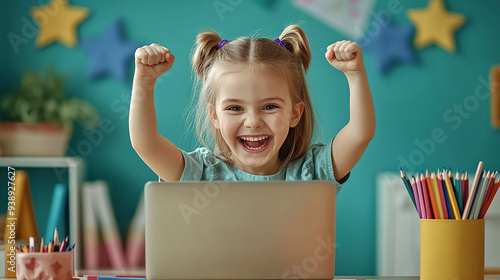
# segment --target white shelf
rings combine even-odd
[[[80,250],[74,256],[74,260],[75,270],[79,269],[81,264],[81,249],[83,249],[81,236],[80,217],[80,194],[85,172],[85,163],[82,158],[76,157],[0,157],[0,167],[6,167],[10,166],[16,168],[56,168],[61,170],[55,172],[59,180],[62,180],[62,176],[66,171],[62,169],[67,169],[68,174],[69,214],[69,221],[70,225],[69,230],[69,238],[70,244],[75,243],[79,246]]]

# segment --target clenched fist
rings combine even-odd
[[[175,58],[168,49],[160,45],[152,43],[151,45],[142,47],[137,49],[135,53],[135,76],[139,78],[152,78],[155,80],[160,76],[172,68]]]
[[[331,65],[337,69],[345,73],[347,76],[352,75],[356,75],[363,71],[364,71],[362,52],[361,48],[357,42],[345,41],[339,41],[333,44],[328,46],[325,55],[326,58]]]

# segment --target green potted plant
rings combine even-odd
[[[76,120],[81,126],[87,129],[92,129],[99,123],[99,115],[95,108],[88,102],[74,98],[65,97],[64,89],[65,77],[58,75],[54,68],[50,68],[43,76],[32,70],[26,70],[21,79],[20,87],[14,92],[3,97],[0,101],[0,111],[10,122],[0,122],[0,156],[65,156],[68,142],[72,134],[73,125]]]

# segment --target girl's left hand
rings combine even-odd
[[[339,41],[327,47],[327,52],[325,53],[325,57],[332,66],[341,71],[345,73],[347,76],[356,75],[363,71],[364,71],[362,52],[361,48],[358,43],[344,40],[345,41]]]

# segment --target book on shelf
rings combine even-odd
[[[110,197],[108,187],[105,181],[100,180],[92,182],[84,182],[82,189],[82,204],[84,259],[84,265],[86,269],[92,269],[105,268],[106,260],[108,259],[112,269],[127,269],[127,263],[122,242],[113,211]]]
[[[136,210],[130,226],[127,238],[126,248],[126,252],[128,263],[130,268],[134,269],[145,268],[145,215],[144,196],[143,191],[140,197]]]
[[[59,183],[54,186],[52,197],[50,209],[45,232],[44,239],[48,241],[53,238],[54,229],[57,228],[60,236],[66,236],[69,234],[66,232],[68,219],[67,214],[68,188],[65,184]]]

